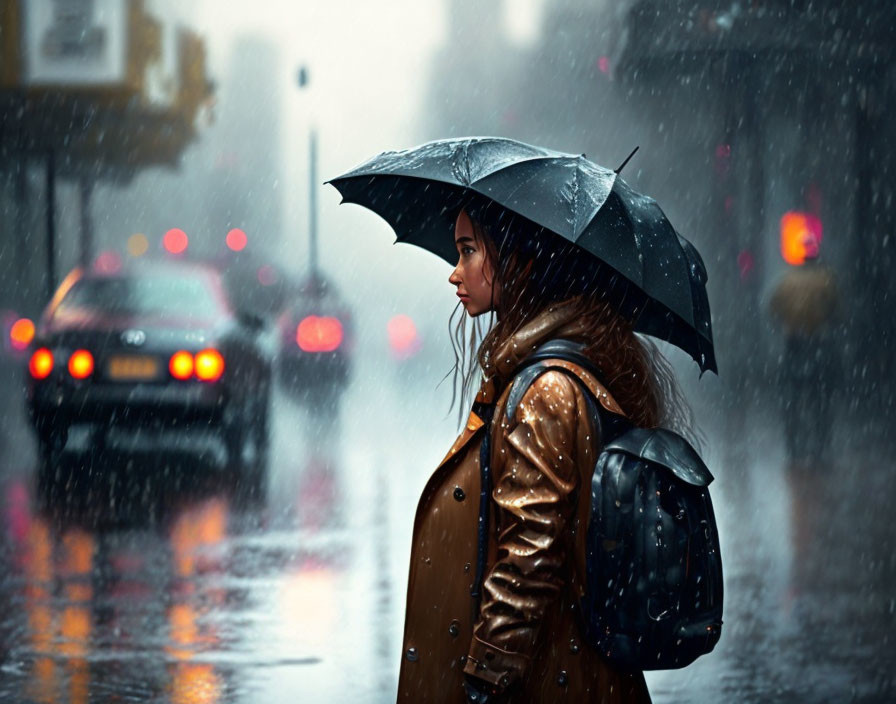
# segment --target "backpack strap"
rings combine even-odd
[[[608,411],[616,416],[626,417],[623,410],[599,380],[600,376],[592,361],[584,355],[585,344],[563,339],[555,339],[540,346],[522,362],[521,369],[515,376],[511,386],[506,407],[506,419],[511,420],[525,393],[538,376],[549,370],[565,371],[575,375],[596,400]],[[588,373],[583,376],[582,371]]]
[[[604,438],[604,423],[594,398],[623,424],[628,422],[621,408],[598,380],[597,372],[592,363],[583,353],[584,344],[558,338],[543,344],[524,360],[512,383],[507,402],[507,419],[512,418],[525,393],[538,376],[550,370],[564,371],[575,376],[585,389],[586,402],[589,408],[589,414],[594,420],[598,437]],[[487,551],[490,516],[491,473],[490,469],[491,449],[491,426],[495,409],[494,404],[475,403],[473,411],[484,420],[485,430],[480,449],[480,499],[477,536],[477,557],[476,574],[470,590],[478,613],[487,558]],[[609,435],[614,438],[618,433],[611,430]],[[615,424],[610,422],[611,428],[615,428]]]

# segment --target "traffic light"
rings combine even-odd
[[[787,263],[796,266],[804,264],[807,258],[813,258],[817,256],[822,238],[822,224],[820,218],[808,213],[797,211],[789,211],[782,216],[780,223],[780,244],[782,256]]]

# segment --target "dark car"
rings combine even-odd
[[[281,337],[279,347],[278,370],[284,386],[302,399],[322,405],[318,407],[335,409],[350,377],[354,342],[354,327],[351,312],[337,291],[334,284],[319,273],[313,273],[301,284],[292,302],[278,318],[278,329]]]
[[[227,297],[217,270],[201,264],[157,262],[108,273],[75,269],[63,282],[42,315],[30,353],[27,377],[27,406],[37,434],[44,471],[52,467],[55,455],[64,448],[70,427],[79,423],[92,426],[94,444],[102,444],[108,428],[213,430],[226,446],[229,463],[250,479],[260,482],[266,473],[270,395],[275,342],[258,317],[235,312]]]

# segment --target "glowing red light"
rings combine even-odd
[[[68,370],[72,377],[79,379],[85,379],[93,373],[94,369],[94,359],[92,355],[88,350],[81,349],[73,352],[68,361]]]
[[[13,348],[17,350],[23,350],[30,344],[34,337],[35,331],[35,324],[29,319],[23,318],[14,322],[10,329],[9,334],[10,342]]]
[[[116,252],[108,250],[101,253],[95,258],[93,266],[94,270],[100,273],[116,273],[121,269],[122,263],[121,257]]]
[[[216,349],[210,348],[196,353],[194,368],[196,376],[201,380],[209,382],[218,380],[222,375],[224,371],[225,365],[223,356]]]
[[[821,220],[817,216],[803,212],[791,211],[783,215],[780,222],[780,241],[781,253],[786,262],[793,265],[802,265],[807,257],[817,257],[823,233]]]
[[[601,56],[598,60],[597,64],[600,72],[606,75],[610,73],[610,62],[609,57],[605,56]]]
[[[172,376],[180,380],[187,380],[192,376],[194,369],[194,358],[189,352],[181,350],[173,354],[169,362],[169,370]]]
[[[275,269],[269,265],[262,265],[257,272],[257,278],[260,284],[264,286],[270,286],[277,282],[277,274]]]
[[[237,227],[229,231],[226,236],[225,241],[229,249],[236,251],[241,251],[247,246],[247,236],[245,232]]]
[[[755,266],[755,261],[752,253],[748,250],[742,250],[737,257],[737,261],[741,279],[743,281],[748,279]]]
[[[33,353],[29,362],[29,371],[33,378],[40,380],[47,378],[52,371],[54,364],[54,360],[51,352],[45,348],[39,348]]]
[[[167,231],[163,238],[163,246],[170,254],[181,254],[187,249],[189,242],[188,238],[185,232],[178,228],[174,228]]]
[[[400,359],[406,359],[417,353],[421,347],[421,341],[413,320],[407,315],[400,314],[392,317],[387,324],[387,332],[389,340],[390,348],[394,356]]]
[[[337,349],[343,341],[343,328],[341,323],[337,318],[329,317],[308,316],[299,323],[296,334],[296,341],[301,350],[308,352],[328,352]]]

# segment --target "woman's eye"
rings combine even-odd
[[[461,248],[461,254],[470,254],[474,252],[475,251],[472,247],[466,246],[465,246]]]

